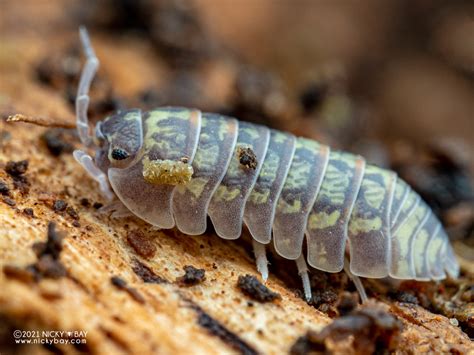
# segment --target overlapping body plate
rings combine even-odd
[[[274,245],[277,252],[282,256],[288,259],[297,259],[301,253],[308,215],[313,205],[320,187],[327,165],[329,158],[329,148],[314,141],[302,138],[298,138],[296,144],[296,149],[290,169],[277,203],[276,211],[273,226],[273,231]]]
[[[365,168],[365,161],[362,157],[340,152],[330,152],[330,157],[321,187],[309,216],[306,230],[308,251],[308,263],[314,267],[327,272],[340,272],[343,268],[347,234],[347,228],[353,207],[360,188]]]
[[[259,242],[265,244],[269,243],[271,239],[272,228],[276,205],[288,173],[294,154],[296,143],[296,139],[293,135],[272,130],[271,131],[269,146],[260,173],[252,191],[245,205],[244,220],[253,238]]]
[[[395,190],[396,174],[376,167],[371,165],[367,165],[365,171],[364,177],[351,216],[348,229],[348,236],[350,243],[350,269],[355,275],[373,278],[379,278],[387,276],[389,272],[390,254],[390,218],[391,206]]]
[[[230,162],[233,155],[238,133],[238,121],[232,118],[227,118],[219,115],[203,113],[201,132],[196,153],[192,163],[194,174],[191,181],[184,186],[180,185],[176,187],[173,196],[173,211],[177,226],[180,231],[189,235],[198,235],[204,233],[207,225],[207,220],[208,206],[213,194],[227,171]]]
[[[213,224],[217,234],[224,239],[235,239],[239,238],[241,234],[245,202],[253,187],[262,167],[263,160],[267,151],[270,134],[269,129],[263,126],[251,124],[246,122],[240,122],[237,141],[232,158],[225,175],[212,197],[208,210],[208,214]],[[253,152],[256,165],[253,167],[248,167],[242,164],[241,157],[239,152],[244,152],[248,149]]]
[[[114,190],[120,199],[129,210],[142,219],[151,224],[160,228],[172,228],[175,224],[172,213],[171,202],[174,186],[163,184],[151,184],[145,181],[143,175],[143,162],[146,157],[151,161],[162,161],[166,160],[177,161],[185,160],[191,162],[196,151],[201,125],[201,111],[181,108],[162,108],[145,113],[143,118],[144,136],[141,159],[130,167],[123,169],[110,168],[108,172],[109,180]]]
[[[160,108],[143,114],[138,110],[124,111],[108,118],[101,127],[110,147],[115,145],[132,153],[130,166],[124,168],[129,162],[116,162],[108,170],[109,180],[118,197],[131,212],[153,225],[162,228],[172,228],[175,224],[184,234],[196,235],[205,232],[207,214],[220,238],[235,239],[241,235],[242,223],[246,224],[253,238],[258,242],[266,244],[273,238],[275,250],[286,259],[298,259],[301,255],[305,233],[307,237],[307,260],[311,266],[324,271],[335,272],[342,270],[346,256],[350,258],[350,270],[354,275],[375,278],[390,276],[395,278],[424,280],[445,278],[445,270],[455,278],[459,272],[459,266],[440,222],[416,193],[394,173],[365,163],[364,158],[341,152],[330,152],[330,148],[313,141],[219,115],[181,108]],[[144,168],[147,160],[155,163],[168,162],[184,165],[193,172],[186,181],[161,182],[146,178]],[[133,137],[129,143],[123,142],[122,136]],[[124,127],[122,132],[115,132],[113,127]],[[96,160],[109,164],[105,156]],[[136,132],[143,132],[143,139],[139,139]]]

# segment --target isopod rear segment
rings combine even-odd
[[[85,29],[81,28],[81,38],[87,57],[79,87],[76,104],[78,135],[84,144],[96,146],[95,158],[81,151],[75,151],[74,156],[100,185],[106,197],[116,196],[131,213],[156,227],[166,229],[175,227],[185,234],[193,235],[202,234],[206,229],[207,215],[211,219],[217,234],[223,239],[238,239],[242,232],[242,224],[246,225],[252,237],[257,266],[265,281],[268,276],[266,246],[273,241],[276,252],[286,259],[295,260],[302,280],[306,298],[311,299],[307,262],[313,268],[329,272],[338,272],[344,269],[354,281],[363,299],[367,298],[358,277],[410,279],[423,281],[444,279],[447,274],[454,278],[458,276],[459,267],[446,234],[437,218],[417,194],[393,172],[366,163],[361,156],[335,151],[318,142],[229,117],[178,107],[165,107],[143,112],[137,109],[116,112],[98,123],[93,137],[89,133],[87,115],[88,89],[99,63],[94,53]],[[304,245],[306,236],[306,256]]]

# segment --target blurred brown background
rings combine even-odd
[[[453,230],[456,238],[472,237],[474,226],[472,175],[474,143],[474,5],[468,1],[340,0],[336,1],[284,0],[202,0],[186,1],[118,0],[86,1],[32,0],[19,2],[3,0],[0,4],[0,64],[10,66],[12,73],[23,65],[30,74],[36,76],[39,85],[48,87],[64,97],[65,109],[34,113],[60,117],[72,115],[74,98],[81,61],[77,30],[80,23],[87,26],[101,62],[101,69],[92,89],[91,115],[97,119],[118,108],[126,106],[152,107],[162,105],[182,105],[230,115],[317,139],[334,147],[362,154],[371,162],[395,170],[418,191]],[[12,107],[12,98],[2,92],[2,81],[21,85],[13,75],[0,80],[0,103],[4,113],[21,112],[21,107]],[[29,63],[17,62],[17,52],[29,53]]]

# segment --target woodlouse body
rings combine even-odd
[[[146,112],[136,109],[121,111],[104,119],[96,126],[95,141],[98,147],[94,161],[83,152],[75,151],[76,158],[101,184],[103,191],[109,194],[107,181],[126,208],[138,217],[159,228],[177,228],[185,234],[195,235],[204,233],[208,214],[218,235],[225,239],[238,239],[245,223],[254,239],[259,269],[266,278],[266,260],[261,247],[273,240],[276,251],[284,258],[296,260],[307,291],[308,286],[305,259],[302,255],[305,234],[307,245],[307,261],[312,267],[329,272],[339,272],[345,267],[346,245],[349,249],[350,265],[346,270],[353,276],[380,278],[388,276],[401,279],[436,280],[445,278],[445,271],[452,277],[457,277],[459,269],[447,236],[437,218],[415,192],[394,173],[366,163],[362,157],[332,150],[318,142],[227,117],[184,108],[159,108]],[[88,88],[98,64],[84,29],[81,35],[89,59],[81,79],[77,101],[78,131],[84,142],[89,143],[87,120]]]

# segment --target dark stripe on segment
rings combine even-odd
[[[444,269],[444,263],[446,259],[446,251],[448,240],[446,235],[441,225],[436,234],[430,239],[427,250],[426,250],[428,262],[428,269],[430,273],[430,278],[434,280],[440,280],[445,278],[446,276]]]
[[[229,166],[235,147],[237,140],[239,122],[236,119],[214,114],[203,113],[202,118],[202,126],[197,150],[192,164],[194,171],[192,179],[186,186],[176,186],[173,196],[173,211],[178,229],[182,232],[189,235],[199,235],[205,232],[207,225],[207,220],[208,206],[213,194],[222,180]]]
[[[274,219],[273,228],[274,245],[276,250],[282,257],[293,260],[298,258],[301,254],[304,235],[306,230],[307,218],[315,200],[323,179],[329,159],[330,148],[314,141],[302,138],[298,138],[296,144],[296,148],[290,169],[283,188],[278,200]]]
[[[409,189],[408,195],[403,203],[400,211],[396,220],[391,220],[391,235],[393,235],[404,222],[415,212],[418,207],[420,203],[420,199],[419,195],[414,192],[410,187]]]
[[[208,210],[208,214],[215,228],[216,232],[221,238],[228,239],[235,239],[239,238],[241,234],[244,210],[245,203],[251,191],[260,172],[262,165],[268,146],[270,135],[270,130],[266,127],[240,121],[237,142],[230,164],[225,175],[217,189],[213,195]],[[240,153],[249,148],[253,154],[257,164],[253,168],[242,164]]]
[[[365,161],[362,157],[340,152],[332,151],[322,184],[308,219],[306,234],[307,238],[308,254],[307,258],[310,265],[318,269],[329,272],[338,272],[343,269],[348,225],[355,201],[359,191],[365,170]]]
[[[394,225],[401,213],[403,206],[407,200],[410,193],[410,188],[403,180],[398,178],[397,180],[394,197],[392,204],[390,219],[391,223],[391,228]]]
[[[427,213],[412,234],[409,241],[409,248],[407,258],[411,259],[413,264],[414,272],[414,276],[411,278],[418,279],[418,271],[424,264],[423,250],[416,250],[416,241],[419,239],[423,239],[423,233],[425,232],[424,228],[427,224],[432,214],[431,210],[429,208]]]
[[[459,277],[460,269],[459,263],[457,262],[455,254],[453,249],[450,243],[449,244],[449,239],[446,237],[447,242],[446,247],[445,255],[446,257],[443,263],[443,266],[446,271],[450,277],[454,279]]]
[[[272,130],[269,145],[260,173],[251,193],[245,205],[244,217],[244,221],[254,239],[261,243],[266,244],[271,241],[271,233],[275,213],[276,205],[288,173],[293,158],[296,145],[296,139],[293,135]]]
[[[144,113],[144,139],[143,156],[153,161],[157,159],[179,161],[186,159],[191,163],[196,151],[201,124],[201,112],[196,110],[173,108],[163,108]],[[140,218],[155,226],[168,229],[173,227],[175,223],[172,214],[171,206],[172,192],[176,186],[170,185],[160,185],[147,183],[143,176],[143,158],[133,166],[123,169],[110,168],[108,172],[109,180],[116,194],[129,210]]]
[[[395,173],[381,169],[371,165],[367,165],[365,171],[364,177],[351,216],[348,228],[348,236],[350,244],[350,268],[351,272],[358,276],[374,278],[386,277],[389,272],[391,242],[390,244],[390,211],[395,189],[396,177]]]
[[[430,208],[421,199],[415,210],[396,231],[392,232],[392,252],[391,261],[390,276],[399,279],[412,279],[416,277],[416,273],[413,258],[412,247],[412,240],[413,236],[420,228],[422,223],[430,212]]]
[[[430,238],[437,230],[440,226],[438,221],[434,214],[430,211],[428,218],[415,238],[412,247],[413,258],[416,276],[416,280],[421,281],[430,281],[430,274],[428,269],[427,260],[427,253],[428,245]]]

